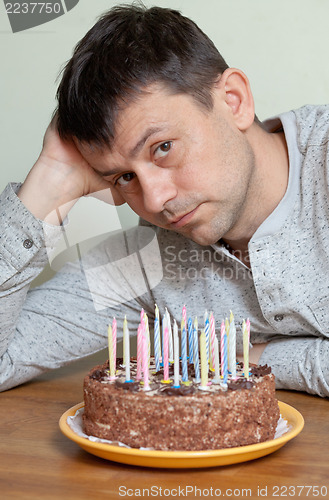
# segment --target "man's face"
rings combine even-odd
[[[119,114],[114,144],[112,148],[101,153],[91,152],[87,147],[82,149],[82,153],[92,167],[112,183],[115,196],[121,202],[126,202],[139,216],[157,226],[180,233],[202,245],[211,244],[228,235],[232,234],[240,223],[248,204],[249,188],[254,169],[254,158],[252,150],[244,134],[235,125],[228,106],[220,96],[215,96],[213,110],[207,111],[190,96],[183,94],[171,95],[163,87],[153,86],[134,102],[125,107]]]

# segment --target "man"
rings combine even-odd
[[[132,330],[136,332],[141,306],[152,316],[155,302],[179,320],[182,306],[185,302],[193,314],[202,315],[205,309],[213,310],[219,320],[232,309],[239,320],[249,316],[251,321],[251,361],[270,364],[277,378],[277,387],[306,391],[323,396],[329,396],[328,281],[326,274],[329,266],[328,195],[328,107],[305,107],[262,125],[255,116],[253,99],[248,80],[242,71],[228,66],[212,43],[192,21],[169,9],[118,6],[102,17],[78,45],[64,72],[58,92],[58,108],[45,136],[43,150],[23,185],[16,187],[17,196],[9,186],[3,194],[3,229],[1,308],[2,319],[1,372],[2,388],[6,389],[42,372],[96,351],[106,345],[106,327],[110,316],[115,315],[120,323],[126,313]],[[67,266],[50,282],[26,294],[30,282],[41,271],[47,260],[46,245],[52,247],[60,230],[55,226],[65,218],[73,203],[82,196],[101,191],[107,193],[115,204],[127,203],[141,218],[141,227],[126,234],[113,236],[79,262]],[[136,267],[116,263],[134,255],[143,272],[138,274]],[[152,238],[155,230],[158,244],[157,252]],[[158,274],[160,258],[163,276]]]

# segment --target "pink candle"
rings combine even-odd
[[[215,325],[214,316],[212,312],[210,315],[210,331],[211,351],[211,367],[214,371],[215,367]]]
[[[184,305],[182,310],[182,314],[183,320],[185,324],[185,328],[187,329],[187,313],[186,306]]]
[[[221,326],[221,373],[223,377],[224,375],[224,337],[226,334],[226,330],[224,321],[222,321]]]
[[[143,388],[145,391],[150,390],[149,381],[149,372],[148,351],[148,340],[147,335],[145,329],[144,330],[141,335],[142,339],[142,366],[143,374],[144,388]]]
[[[249,317],[246,322],[246,326],[248,333],[248,342],[250,342],[250,322]]]
[[[143,323],[140,323],[137,334],[137,369],[136,380],[141,380],[142,376],[142,347],[143,327]]]
[[[164,333],[163,360],[164,376],[164,380],[165,382],[169,381],[169,334],[168,327],[165,327]]]

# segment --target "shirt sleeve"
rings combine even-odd
[[[259,363],[270,365],[276,378],[276,385],[277,389],[281,389],[302,391],[318,395],[324,397],[329,397],[329,340],[323,337],[315,338],[299,337],[289,338],[284,338],[270,342],[262,353]]]
[[[31,282],[44,268],[48,261],[48,249],[55,245],[62,229],[56,226],[44,227],[43,222],[34,218],[16,196],[15,192],[19,186],[8,186],[0,197],[0,389],[5,390],[22,383],[48,370],[63,366],[82,357],[95,353],[107,346],[107,331],[109,322],[115,316],[118,323],[118,338],[122,337],[122,321],[127,314],[131,334],[137,331],[141,308],[152,314],[148,274],[143,267],[143,257],[137,246],[145,240],[144,235],[138,237],[134,231],[129,234],[120,233],[109,237],[90,252],[74,262],[69,262],[50,280],[40,286],[30,289]]]

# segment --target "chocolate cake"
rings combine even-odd
[[[137,381],[125,383],[125,371],[119,361],[115,380],[110,380],[107,363],[92,369],[84,379],[84,400],[83,427],[86,434],[122,443],[134,448],[146,448],[175,451],[208,450],[235,447],[257,443],[273,439],[279,417],[279,409],[275,394],[275,379],[269,367],[256,366],[251,368],[248,380],[242,375],[242,365],[237,364],[237,377],[233,380],[229,379],[227,385],[211,383],[206,389],[200,390],[200,385],[193,380],[193,367],[189,364],[190,385],[181,384],[179,388],[173,387],[173,383],[169,384],[162,383],[163,371],[155,372],[155,366],[151,359],[150,374],[150,391],[143,390],[143,384]],[[132,359],[131,366],[132,379],[136,374],[136,362]]]

